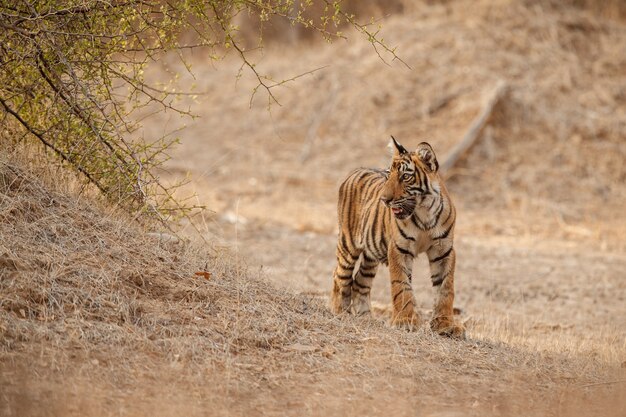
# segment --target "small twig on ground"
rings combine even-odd
[[[504,81],[500,81],[496,86],[493,92],[490,96],[483,109],[477,117],[473,121],[470,127],[463,137],[452,150],[441,165],[441,171],[447,173],[473,145],[486,125],[495,107],[504,95],[508,87]]]

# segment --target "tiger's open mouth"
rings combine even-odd
[[[399,219],[403,219],[407,217],[411,214],[402,207],[391,207],[391,209],[395,217]]]

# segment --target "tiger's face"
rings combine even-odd
[[[418,205],[428,208],[433,206],[435,200],[439,194],[438,178],[436,174],[438,169],[438,163],[432,148],[427,142],[422,142],[414,152],[409,152],[392,137],[392,144],[394,151],[391,167],[388,171],[388,177],[381,194],[381,202],[390,208],[397,219],[405,219],[412,215]]]

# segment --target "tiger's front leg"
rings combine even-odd
[[[365,315],[370,314],[371,307],[370,294],[373,280],[376,274],[378,266],[378,261],[369,256],[364,251],[361,261],[359,269],[354,278],[352,284],[352,302],[351,309],[353,314],[358,315]]]
[[[456,255],[450,241],[450,246],[436,245],[430,248],[427,252],[430,266],[432,283],[435,288],[435,298],[432,318],[430,323],[431,329],[439,334],[459,338],[465,338],[465,328],[460,324],[454,321],[453,313],[454,291],[454,275]]]
[[[352,250],[343,242],[347,241],[340,236],[336,252],[337,260],[337,265],[333,274],[333,286],[330,299],[330,306],[333,313],[338,314],[350,311],[352,293],[353,279],[353,271],[359,254]]]
[[[390,242],[389,246],[388,255],[389,268],[391,283],[392,307],[393,309],[391,323],[393,326],[405,328],[409,330],[415,330],[419,327],[421,320],[415,309],[415,302],[412,287],[412,275],[413,255],[409,250],[398,246],[395,242]]]

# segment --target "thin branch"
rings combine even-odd
[[[89,182],[95,185],[102,193],[106,195],[106,191],[97,180],[93,178],[89,172],[79,165],[76,165],[67,155],[57,148],[51,143],[47,141],[41,133],[37,131],[16,112],[12,110],[4,100],[0,96],[0,102],[6,111],[12,115],[25,129],[39,139],[42,144],[53,151],[61,158],[73,166],[83,175],[87,178]]]
[[[299,25],[315,30],[326,38],[347,39],[346,36],[336,32],[329,31],[324,28],[310,23],[302,18],[297,16],[295,17],[285,13],[283,13],[267,4],[261,2],[249,0],[245,0],[244,3],[249,7],[255,8],[266,12],[272,15],[281,17],[289,21],[294,25]],[[329,5],[328,1],[324,1]]]
[[[250,100],[250,108],[252,103],[258,89],[261,85],[268,93],[268,100],[271,100],[280,105],[278,101],[271,91],[269,86],[266,83],[266,77],[261,76],[254,66],[248,59],[244,51],[236,42],[232,36],[223,19],[220,15],[215,4],[211,3],[211,6],[215,14],[216,18],[222,29],[226,37],[226,42],[230,44],[238,53],[243,62],[241,66],[247,66],[254,74],[259,84],[254,88]]]
[[[401,58],[396,53],[396,48],[389,48],[378,36],[380,30],[373,32],[368,29],[369,24],[361,24],[357,22],[353,15],[348,14],[339,8],[338,12],[346,21],[355,27],[363,34],[367,36],[375,51],[378,56],[385,64],[389,65],[381,54],[377,47],[383,48],[386,52],[391,54],[394,60],[397,60],[403,64],[408,69],[412,68]],[[327,6],[333,8],[333,6],[329,0],[324,0]]]

